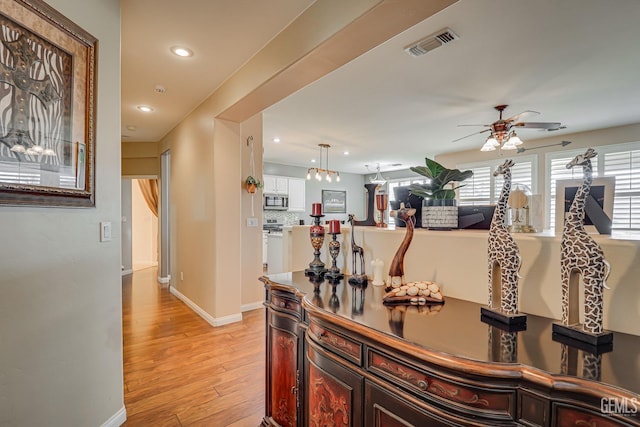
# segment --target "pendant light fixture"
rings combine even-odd
[[[376,169],[376,173],[375,177],[371,178],[370,181],[371,183],[380,185],[384,185],[387,181],[386,179],[381,176],[379,163],[378,162]]]
[[[328,153],[330,146],[329,144],[318,144],[320,148],[320,168],[314,167],[308,169],[307,180],[310,180],[312,172],[313,172],[316,180],[321,181],[324,174],[324,179],[328,182],[332,182],[332,176],[336,174],[336,182],[340,182],[340,176],[338,171],[330,170],[329,167],[329,162]],[[325,168],[322,167],[323,163],[323,155],[326,151],[326,161]]]

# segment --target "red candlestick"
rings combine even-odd
[[[313,203],[312,206],[312,215],[322,215],[322,207],[321,203]]]
[[[329,233],[332,234],[340,234],[340,223],[338,220],[334,219],[335,220],[331,220],[329,224]]]

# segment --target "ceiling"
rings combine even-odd
[[[640,35],[640,3],[636,0],[616,0],[614,8],[608,0],[461,0],[264,111],[264,161],[307,167],[319,156],[318,143],[330,144],[330,167],[344,172],[367,173],[366,165],[380,164],[383,171],[423,164],[423,157],[481,147],[487,134],[472,136],[457,142],[451,142],[484,127],[460,127],[459,124],[489,124],[499,118],[494,105],[509,104],[505,118],[529,109],[542,113],[526,120],[561,122],[567,128],[553,132],[553,136],[640,122],[640,49],[636,48]],[[159,140],[275,34],[312,3],[308,0],[246,1],[199,1],[138,0],[123,2],[122,119],[124,140]],[[417,58],[404,53],[404,47],[447,26],[460,38]],[[169,46],[185,42],[196,52],[195,57],[180,61],[169,53]],[[552,135],[545,131],[523,128],[518,135],[526,142]],[[155,113],[144,116],[134,107],[147,103],[158,107]],[[154,85],[165,84],[168,90],[163,96],[154,92]],[[174,19],[180,12],[175,4],[186,5],[183,19]],[[489,152],[486,159],[495,158],[497,152]],[[135,132],[126,130],[129,124],[137,127]],[[169,22],[189,22],[184,27]]]

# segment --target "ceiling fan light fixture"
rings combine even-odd
[[[496,149],[496,148],[493,144],[488,141],[483,145],[483,146],[480,151],[486,152],[491,151],[495,151]]]
[[[504,143],[501,149],[504,150],[514,150],[517,148],[516,145],[511,142],[511,140],[506,140],[508,141]]]
[[[496,148],[500,146],[500,144],[497,139],[493,136],[491,136],[487,139],[486,144],[489,144]]]
[[[515,132],[512,132],[512,133],[507,142],[516,146],[523,144],[523,141],[519,138]]]

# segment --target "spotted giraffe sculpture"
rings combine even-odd
[[[521,258],[517,244],[509,232],[504,221],[511,184],[511,168],[515,163],[509,159],[496,169],[493,176],[504,175],[504,183],[492,220],[489,231],[488,248],[489,308],[500,311],[507,315],[516,315],[518,304],[518,288],[519,272],[521,265]],[[500,292],[499,299],[494,297],[496,292]]]
[[[602,361],[602,354],[593,354],[586,351],[581,351],[566,344],[561,344],[561,366],[560,372],[565,375],[577,376],[578,358],[580,352],[582,352],[582,372],[581,377],[586,379],[598,381],[601,381]]]
[[[561,243],[562,306],[562,323],[567,326],[579,323],[578,290],[580,276],[582,276],[585,290],[583,331],[592,334],[601,334],[603,330],[603,288],[610,272],[610,264],[605,260],[603,250],[584,229],[584,221],[585,201],[589,194],[592,181],[592,168],[591,159],[598,154],[590,147],[585,153],[577,156],[565,166],[569,169],[578,166],[582,166],[584,178],[582,184],[578,189],[565,219]]]

